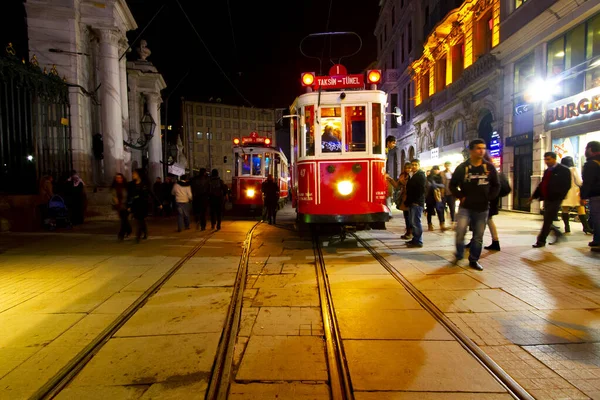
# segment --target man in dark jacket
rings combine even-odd
[[[456,263],[463,259],[465,247],[464,238],[468,228],[472,225],[473,235],[470,247],[469,266],[477,270],[484,270],[478,261],[482,251],[483,237],[488,218],[489,201],[498,196],[500,188],[497,172],[494,165],[484,160],[486,145],[482,139],[475,139],[469,143],[470,158],[456,168],[450,182],[450,189],[455,197],[460,200],[460,206],[456,218],[457,222],[456,231]]]
[[[420,161],[416,159],[411,161],[412,171],[412,175],[409,179],[406,185],[406,195],[405,204],[409,210],[409,216],[412,229],[413,238],[405,244],[409,247],[423,247],[423,242],[422,238],[423,230],[421,220],[422,215],[425,202],[426,182],[427,181],[425,173],[420,168]]]
[[[264,201],[264,205],[267,211],[267,218],[269,224],[276,224],[276,214],[279,197],[279,188],[277,183],[276,183],[272,174],[269,174],[266,181],[262,183],[261,191],[262,191]]]
[[[386,166],[386,173],[396,182],[402,172],[401,157],[399,153],[399,150],[396,146],[396,139],[392,134],[386,137],[386,151],[387,155]],[[388,195],[386,199],[386,204],[389,209],[390,218],[392,218],[392,210],[395,197],[395,189],[388,181]]]
[[[587,144],[585,153],[587,160],[583,168],[583,184],[580,190],[580,197],[583,205],[588,202],[590,213],[590,220],[593,231],[593,240],[589,244],[594,252],[600,252],[600,142],[596,141],[592,141]]]
[[[208,207],[210,186],[210,181],[205,168],[201,168],[198,174],[194,178],[191,184],[192,188],[193,200],[192,205],[197,225],[197,229],[201,229],[203,232],[206,228],[206,216]]]
[[[563,200],[571,188],[571,172],[568,168],[557,162],[557,154],[552,152],[546,152],[544,155],[544,160],[547,167],[545,171],[541,182],[538,186],[529,200],[538,199],[544,202],[544,212],[543,225],[536,242],[532,247],[537,248],[545,246],[547,238],[551,231],[555,232],[556,241],[549,244],[554,244],[563,239],[564,237],[557,227],[553,226],[553,222],[557,217]]]

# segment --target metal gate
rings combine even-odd
[[[60,78],[54,66],[50,72],[40,70],[35,55],[30,62],[16,59],[12,44],[8,44],[6,57],[0,57],[0,193],[9,194],[37,194],[37,185],[40,177],[46,174],[50,174],[57,178],[68,173],[72,168],[71,133],[69,123],[69,115],[68,86]]]

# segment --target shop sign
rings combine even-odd
[[[533,132],[527,132],[527,133],[519,135],[508,137],[505,138],[505,146],[517,146],[527,144],[531,144],[533,140]]]
[[[439,159],[439,148],[435,148],[431,149],[431,157],[429,157],[433,160],[435,160]]]
[[[546,108],[545,121],[545,129],[549,130],[564,126],[588,121],[593,119],[600,118],[600,86],[592,89],[564,99],[548,104]]]
[[[494,131],[491,136],[489,147],[489,154],[491,159],[497,170],[500,170],[501,164],[501,140],[500,136],[497,131]]]

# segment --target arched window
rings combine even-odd
[[[444,139],[445,133],[443,129],[439,129],[437,134],[436,137],[436,147],[439,148],[443,147],[444,145]]]
[[[466,131],[464,120],[461,118],[454,123],[452,135],[452,139],[454,143],[459,142],[464,140],[465,136],[465,129]]]

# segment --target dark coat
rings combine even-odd
[[[551,201],[562,201],[567,195],[571,187],[571,172],[567,166],[557,163],[549,175],[545,172],[542,181],[538,186],[532,196],[535,199]],[[547,183],[547,193],[545,197],[543,196],[541,188]],[[545,181],[549,179],[549,183]]]
[[[406,187],[406,199],[404,204],[409,207],[415,204],[424,207],[425,202],[426,182],[427,181],[425,173],[421,170],[418,170],[408,181]]]

